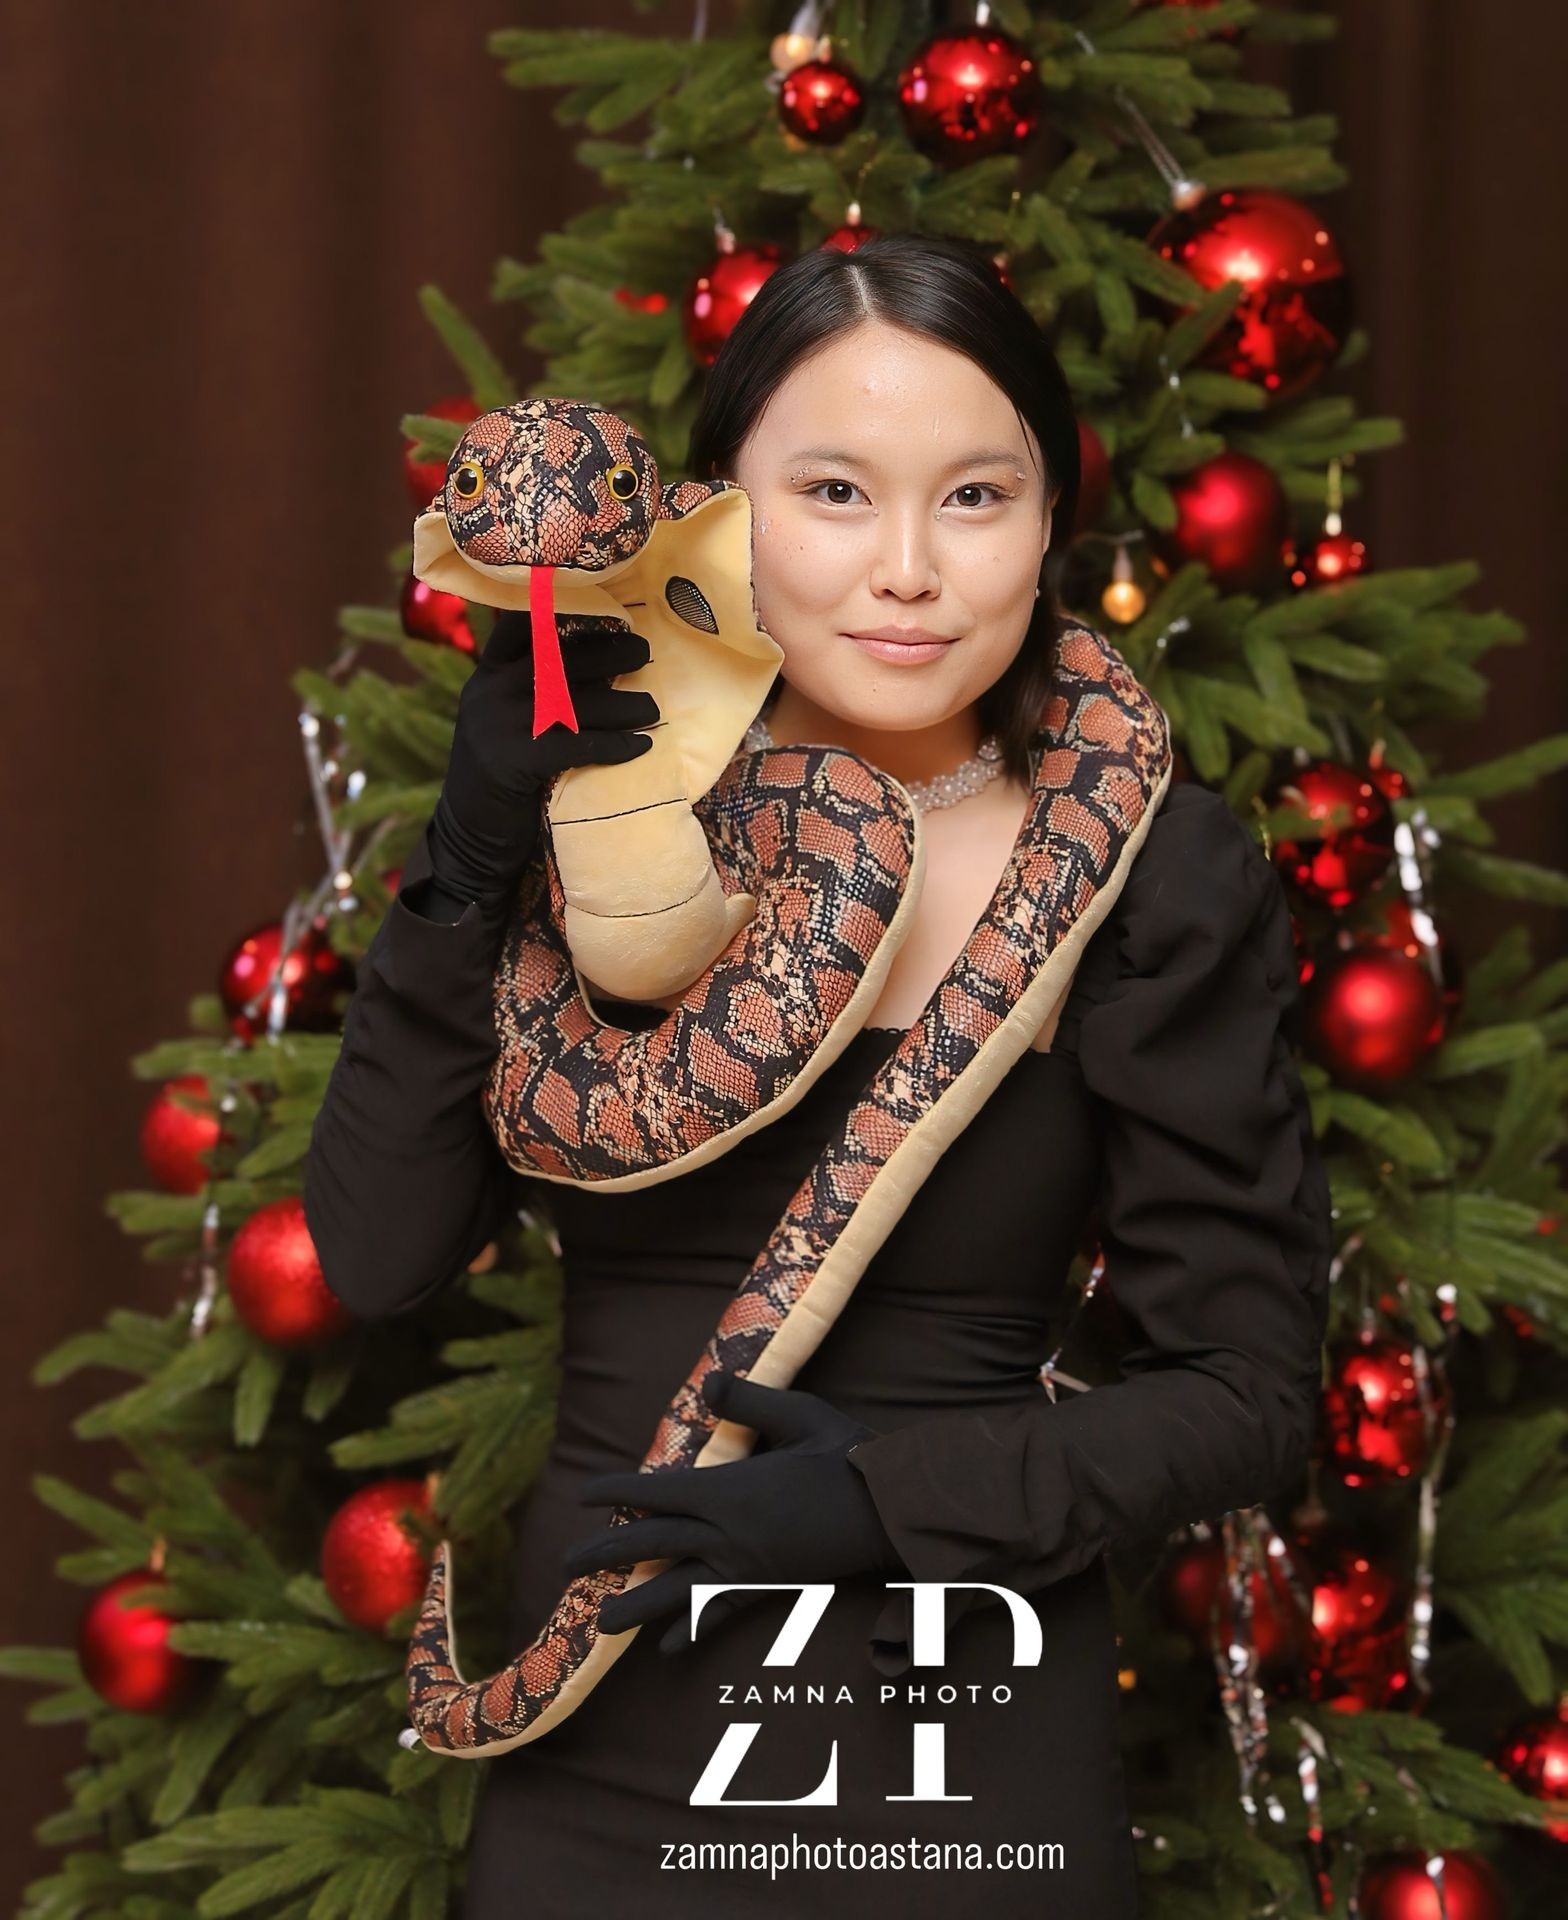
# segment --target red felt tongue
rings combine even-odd
[[[554,609],[553,584],[554,568],[537,564],[529,569],[529,604],[534,661],[534,700],[533,737],[537,737],[551,724],[559,722],[575,733],[579,730],[562,659]]]

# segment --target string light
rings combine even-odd
[[[787,31],[775,37],[770,46],[770,61],[777,75],[781,76],[814,59],[827,58],[831,47],[822,37],[822,8],[819,0],[806,0],[796,12]]]
[[[1127,540],[1117,540],[1111,580],[1101,595],[1101,605],[1107,615],[1122,625],[1128,625],[1142,617],[1147,608],[1147,595],[1135,577]]]
[[[1169,148],[1160,138],[1125,88],[1115,84],[1110,92],[1151,162],[1163,179],[1171,206],[1178,211],[1187,211],[1199,204],[1207,195],[1209,188],[1202,179],[1185,174]],[[1075,27],[1074,36],[1090,58],[1099,58],[1099,50],[1086,33]]]

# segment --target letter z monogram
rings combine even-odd
[[[912,1591],[913,1631],[910,1659],[915,1666],[942,1666],[945,1662],[945,1593],[979,1588],[1004,1598],[1013,1623],[1013,1666],[1039,1665],[1043,1651],[1043,1636],[1038,1616],[1022,1595],[988,1582],[887,1582],[888,1590],[905,1589]],[[724,1794],[760,1729],[760,1723],[733,1723],[726,1729],[689,1798],[690,1805],[838,1805],[838,1741],[834,1739],[823,1778],[811,1792],[793,1799],[726,1799]],[[766,1666],[794,1666],[835,1593],[833,1583],[697,1583],[691,1589],[692,1635],[705,1606],[716,1595],[732,1591],[795,1591],[798,1596],[762,1663]],[[945,1723],[938,1722],[913,1725],[913,1791],[885,1796],[890,1801],[968,1801],[974,1796],[945,1791]],[[733,1686],[725,1687],[727,1703]]]

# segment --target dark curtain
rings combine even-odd
[[[189,995],[212,988],[225,949],[319,872],[289,675],[328,658],[339,604],[388,599],[385,552],[408,531],[395,420],[454,386],[449,359],[417,309],[416,289],[439,283],[527,380],[540,370],[518,341],[521,311],[487,304],[493,260],[519,256],[595,193],[541,96],[505,89],[483,37],[517,21],[634,26],[645,17],[615,0],[474,0],[437,7],[406,0],[170,0],[159,6],[12,0],[3,17],[4,231],[4,587],[9,609],[1,768],[11,865],[4,916],[8,1325],[0,1396],[0,1449],[12,1463],[13,1549],[0,1641],[50,1643],[70,1634],[84,1592],[54,1581],[53,1558],[85,1541],[31,1495],[30,1475],[48,1470],[104,1492],[123,1455],[73,1437],[74,1415],[125,1379],[91,1371],[44,1392],[30,1380],[36,1357],[119,1302],[161,1312],[184,1282],[144,1263],[104,1213],[104,1194],[143,1182],[135,1131],[153,1088],[128,1074],[127,1057],[183,1030]],[[1445,742],[1456,761],[1484,757],[1564,725],[1564,382],[1553,340],[1565,302],[1563,249],[1552,242],[1568,17],[1547,0],[1496,13],[1454,0],[1346,4],[1338,43],[1259,63],[1307,104],[1341,112],[1353,189],[1324,203],[1349,251],[1374,352],[1350,383],[1363,408],[1405,416],[1405,449],[1370,463],[1359,527],[1385,567],[1475,555],[1487,570],[1471,605],[1502,604],[1527,625],[1529,645],[1485,662],[1496,688],[1485,722]],[[8,1894],[54,1861],[29,1838],[81,1754],[76,1729],[23,1729],[5,1746]],[[1493,808],[1503,850],[1558,864],[1566,855],[1562,781]],[[1462,950],[1518,915],[1484,899],[1463,919]],[[1529,913],[1544,956],[1561,946],[1561,915]],[[690,10],[668,6],[652,24],[682,32]]]

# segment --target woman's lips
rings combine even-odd
[[[908,643],[859,637],[853,634],[844,634],[856,646],[880,659],[902,666],[910,666],[934,659],[946,652],[956,642],[952,640],[935,641],[922,643]]]

